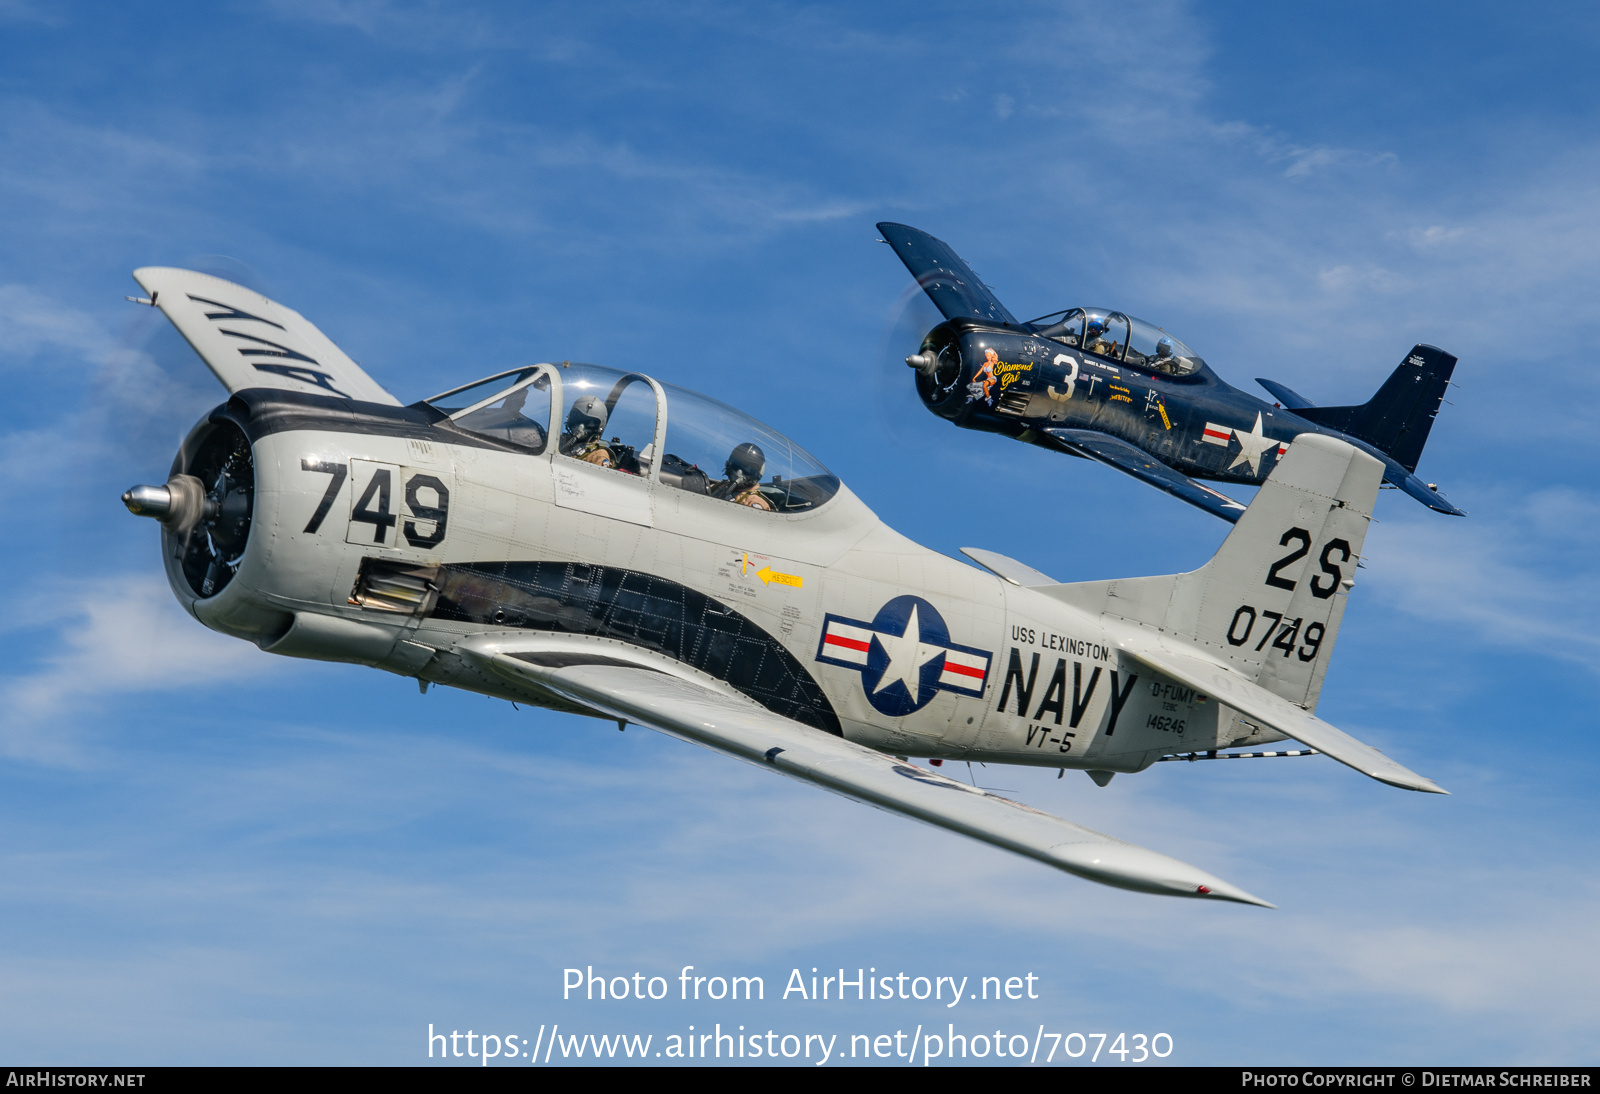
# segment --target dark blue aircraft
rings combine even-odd
[[[1278,402],[1267,403],[1224,383],[1194,351],[1156,326],[1117,311],[1094,307],[1072,308],[1028,322],[1018,321],[947,244],[917,229],[886,221],[877,227],[945,318],[924,337],[919,353],[908,358],[919,395],[930,410],[962,427],[1001,433],[1023,441],[1105,463],[1231,522],[1244,512],[1244,505],[1195,480],[1255,485],[1263,482],[1297,435],[1309,432],[1335,436],[1383,461],[1386,481],[1442,514],[1465,515],[1414,473],[1457,359],[1436,347],[1418,344],[1366,405],[1319,407],[1278,382],[1257,380]]]

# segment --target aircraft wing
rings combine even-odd
[[[398,401],[313,325],[296,312],[242,286],[204,273],[173,268],[148,267],[135,270],[133,277],[149,295],[150,302],[164,313],[230,393],[249,388],[275,388],[399,406]]]
[[[680,665],[654,665],[650,653],[615,644],[585,649],[568,636],[554,643],[526,636],[501,641],[487,636],[465,641],[460,648],[488,670],[609,717],[658,730],[730,754],[871,805],[936,825],[1035,859],[1090,880],[1137,891],[1273,906],[1203,871],[1166,856],[1122,842],[1013,801],[777,715],[744,698],[686,678]]]
[[[1229,522],[1236,522],[1245,510],[1245,505],[1174,470],[1130,443],[1100,431],[1063,427],[1045,427],[1039,430],[1064,448],[1122,471]]]
[[[946,319],[969,318],[1015,326],[1022,326],[961,258],[947,244],[916,228],[891,222],[881,222],[876,227]]]
[[[1205,658],[1142,645],[1138,648],[1124,648],[1122,652],[1148,664],[1151,668],[1236,709],[1247,718],[1261,722],[1377,780],[1404,789],[1440,794],[1449,794],[1432,781],[1413,772],[1291,702],[1260,687],[1226,667]]]

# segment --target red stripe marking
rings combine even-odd
[[[825,644],[831,644],[854,650],[866,652],[870,650],[870,643],[855,640],[829,633],[825,639]]]
[[[1208,428],[1204,430],[1204,435],[1208,437],[1227,438],[1231,435],[1228,433],[1219,431]]]
[[[946,658],[944,665],[944,671],[975,677],[981,679],[986,675],[986,670],[966,666],[955,663]]]

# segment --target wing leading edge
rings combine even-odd
[[[1130,443],[1099,431],[1062,427],[1046,427],[1039,430],[1065,449],[1115,468],[1229,522],[1236,522],[1245,510],[1245,505],[1174,470]]]
[[[589,658],[568,652],[555,657],[522,650],[524,641],[469,640],[463,648],[493,672],[617,719],[653,728],[773,769],[856,800],[942,827],[1029,857],[1090,880],[1117,887],[1155,894],[1211,898],[1265,906],[1270,904],[1206,872],[1159,853],[1128,844],[1032,808],[781,717],[741,697],[731,696],[651,665],[644,659],[624,664],[613,645]]]

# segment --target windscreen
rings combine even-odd
[[[461,389],[426,401],[451,417],[487,399],[493,401],[453,420],[457,427],[525,447],[536,453],[544,452],[550,415],[550,384],[547,376],[541,375],[529,382],[537,370],[531,367],[499,374]]]

